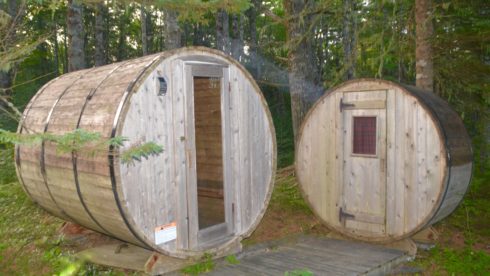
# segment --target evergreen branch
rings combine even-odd
[[[132,146],[123,152],[120,159],[123,164],[134,164],[134,160],[139,161],[143,158],[147,159],[151,156],[155,156],[163,152],[163,147],[153,142],[148,142],[146,143]]]
[[[49,133],[21,134],[0,129],[0,144],[34,145],[48,142],[54,144],[58,153],[72,153],[76,155],[81,153],[86,155],[93,156],[100,154],[107,154],[110,147],[116,148],[108,154],[117,155],[119,150],[129,139],[119,136],[109,139],[102,137],[100,133],[90,132],[80,129],[61,135],[57,135]],[[140,162],[143,158],[147,159],[151,156],[155,156],[163,152],[163,147],[153,142],[145,143],[131,146],[120,154],[121,162],[124,163],[133,164],[135,160]]]

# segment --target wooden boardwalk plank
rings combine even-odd
[[[310,271],[315,275],[367,275],[382,275],[388,273],[392,267],[408,259],[406,254],[401,251],[370,244],[348,241],[337,240],[318,237],[304,236],[300,236],[294,241],[289,240],[281,244],[276,242],[269,249],[265,246],[261,245],[246,250],[237,256],[241,263],[236,265],[224,264],[219,264],[214,271],[206,275],[284,275],[285,271],[304,270]]]

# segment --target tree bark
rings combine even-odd
[[[58,26],[55,22],[54,27],[54,37],[53,41],[54,46],[53,50],[54,52],[53,54],[54,58],[54,62],[55,76],[58,76],[59,74],[59,47],[57,30],[58,28]]]
[[[291,102],[293,129],[296,141],[299,129],[304,117],[315,101],[322,95],[323,89],[321,85],[315,80],[318,80],[318,69],[314,60],[314,52],[311,45],[311,35],[307,33],[310,24],[308,16],[300,17],[302,12],[313,5],[313,0],[285,0],[284,3],[287,19],[288,43],[289,52],[288,56],[289,60],[289,85],[291,97]]]
[[[132,15],[130,10],[123,7],[121,7],[122,12],[123,13],[119,15],[118,21],[118,25],[119,33],[117,51],[116,57],[119,62],[128,58],[127,35],[128,28],[127,27],[130,23],[130,18]]]
[[[21,12],[20,9],[21,4],[24,5],[24,3],[17,3],[20,1],[14,0],[9,0],[4,4],[2,5],[2,9],[10,16],[12,20],[10,24],[13,26],[17,25],[17,21],[16,18],[20,17],[19,14]],[[13,73],[11,69],[7,71],[0,70],[0,93],[8,96],[12,94],[11,88],[13,80]],[[10,32],[7,38],[2,38],[2,39],[7,39],[15,41],[15,32]],[[11,68],[15,67],[14,63]],[[0,105],[4,104],[0,101]]]
[[[342,38],[344,54],[344,60],[345,72],[344,79],[348,80],[355,77],[356,57],[356,36],[355,25],[354,6],[354,0],[343,0],[343,19]]]
[[[175,11],[169,10],[165,10],[165,47],[167,50],[181,47],[182,43],[181,38],[181,30],[178,23],[177,16],[177,12]]]
[[[141,4],[140,11],[140,16],[141,32],[142,48],[142,52],[143,56],[147,55],[148,53],[148,43],[147,24],[147,19],[146,12],[144,4]]]
[[[107,63],[107,32],[106,34],[107,28],[107,19],[106,21],[107,14],[107,9],[103,3],[99,3],[96,5],[95,20],[95,58],[94,56],[95,66],[101,66]]]
[[[258,57],[258,46],[257,29],[256,22],[257,14],[260,9],[260,5],[261,1],[259,0],[252,0],[252,6],[247,12],[249,24],[250,43],[250,47],[249,49],[250,55],[251,73],[257,80],[261,78],[260,65]]]
[[[227,54],[230,54],[230,47],[229,24],[229,17],[227,12],[223,10],[219,10],[216,16],[216,47],[217,49],[222,51]]]
[[[232,19],[232,29],[231,50],[232,55],[237,61],[241,61],[241,58],[243,54],[243,45],[244,47],[243,38],[243,26],[242,21],[243,23],[242,15],[233,14]]]
[[[432,21],[432,0],[415,0],[415,7],[416,31],[416,86],[424,90],[433,91],[433,52],[431,40],[434,35],[434,29]]]
[[[85,60],[84,30],[83,23],[83,9],[81,3],[76,0],[69,0],[67,10],[68,11],[67,18],[67,29],[69,41],[68,52],[68,59],[69,63],[68,70],[70,72],[82,69],[86,67]]]

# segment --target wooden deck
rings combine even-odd
[[[285,272],[300,271],[308,271],[316,275],[385,275],[390,273],[394,267],[408,260],[409,256],[404,251],[359,242],[339,240],[330,238],[307,236],[300,235],[247,247],[240,253],[236,254],[239,264],[229,264],[222,256],[233,254],[241,249],[238,243],[233,251],[227,252],[217,257],[215,269],[204,275],[285,275]],[[146,272],[151,275],[182,275],[181,269],[195,263],[195,261],[178,259],[161,255],[145,249],[119,242],[115,242],[86,250],[78,253],[77,256],[87,261],[98,264]]]
[[[285,272],[298,271],[309,271],[316,275],[386,275],[397,265],[407,260],[408,256],[402,251],[364,243],[306,236],[301,236],[290,240],[258,245],[248,249],[238,255],[239,264],[233,265],[222,261],[215,270],[205,275],[285,275]]]

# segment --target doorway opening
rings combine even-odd
[[[193,76],[194,92],[194,109],[195,131],[196,159],[197,190],[198,200],[198,226],[199,230],[205,229],[215,225],[225,223],[224,186],[223,179],[223,152],[222,129],[221,102],[221,78],[217,77],[209,77]]]

